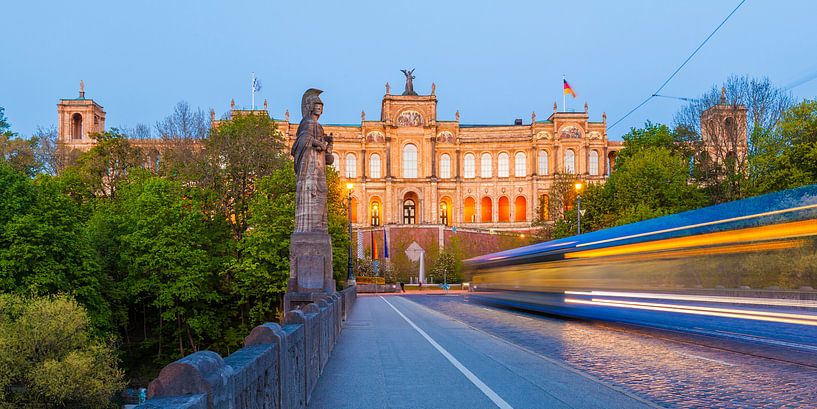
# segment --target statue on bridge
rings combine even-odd
[[[323,127],[317,122],[323,111],[323,104],[319,96],[323,91],[311,88],[302,96],[302,119],[299,125],[296,138],[291,151],[294,161],[296,181],[295,226],[290,245],[290,275],[287,292],[284,298],[284,307],[286,311],[314,302],[334,292],[336,287],[332,272],[332,249],[327,220],[328,213],[327,202],[326,165],[333,163],[332,149],[334,136],[324,134]]]

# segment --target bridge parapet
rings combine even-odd
[[[244,347],[224,358],[212,351],[200,351],[184,357],[164,367],[157,378],[151,382],[148,388],[148,400],[136,409],[208,409],[219,408],[238,409],[271,408],[305,408],[318,379],[326,364],[348,314],[356,298],[355,288],[351,287],[307,305],[303,309],[286,312],[282,324],[266,323],[255,327],[245,339]]]

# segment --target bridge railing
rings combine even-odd
[[[245,339],[244,347],[224,358],[212,351],[200,351],[184,357],[164,367],[157,378],[151,382],[148,388],[148,400],[136,409],[207,409],[218,408],[239,409],[262,408],[305,408],[319,377],[327,362],[338,336],[356,298],[355,288],[351,287],[307,305],[303,309],[290,311],[285,315],[282,324],[266,323],[255,327]]]

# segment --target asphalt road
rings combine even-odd
[[[357,301],[309,403],[310,408],[620,408],[655,407],[651,402],[611,383],[592,376],[574,367],[496,335],[495,328],[484,329],[470,326],[456,310],[435,311],[437,305],[460,305],[480,312],[486,309],[463,302],[462,296],[361,296]]]

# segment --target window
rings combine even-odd
[[[514,208],[514,221],[518,222],[522,222],[526,221],[527,216],[526,215],[527,209],[526,200],[524,196],[519,196],[515,199]]]
[[[505,196],[501,196],[498,202],[498,222],[510,222],[510,200]]]
[[[442,154],[440,157],[440,167],[439,174],[440,178],[446,179],[451,177],[451,157],[447,154]]]
[[[403,224],[415,224],[416,220],[416,205],[413,199],[405,199],[403,206]]]
[[[472,153],[467,153],[464,158],[464,178],[475,178],[475,157]]]
[[[380,203],[376,201],[372,203],[371,208],[371,226],[379,226],[380,224]]]
[[[527,173],[527,166],[526,157],[525,153],[521,152],[516,152],[514,162],[515,168],[515,177],[525,177]]]
[[[492,178],[492,156],[488,153],[484,153],[481,157],[481,172],[480,174],[481,178]]]
[[[548,171],[549,167],[548,162],[548,152],[544,150],[539,151],[538,166],[538,175],[548,175]]]
[[[346,178],[356,178],[356,156],[352,153],[348,153],[346,156],[346,160],[345,167],[346,171],[345,174]]]
[[[339,171],[340,167],[340,159],[338,155],[339,154],[333,153],[332,152],[333,162],[330,166],[336,171]]]
[[[412,144],[406,144],[403,149],[403,178],[417,178],[418,172],[418,164],[417,147]]]
[[[498,155],[498,177],[509,177],[509,154],[503,152]]]
[[[448,226],[448,216],[449,208],[448,204],[444,201],[440,203],[440,223],[446,226]]]
[[[598,160],[598,152],[594,150],[592,150],[589,154],[589,174],[592,175],[598,175],[599,173]]]
[[[568,149],[565,151],[564,162],[564,167],[565,173],[572,174],[576,174],[575,165],[575,156],[573,150]]]
[[[372,154],[370,158],[370,178],[381,178],[381,163],[379,154]]]
[[[492,202],[491,198],[486,196],[481,199],[481,223],[488,223],[492,222]]]

